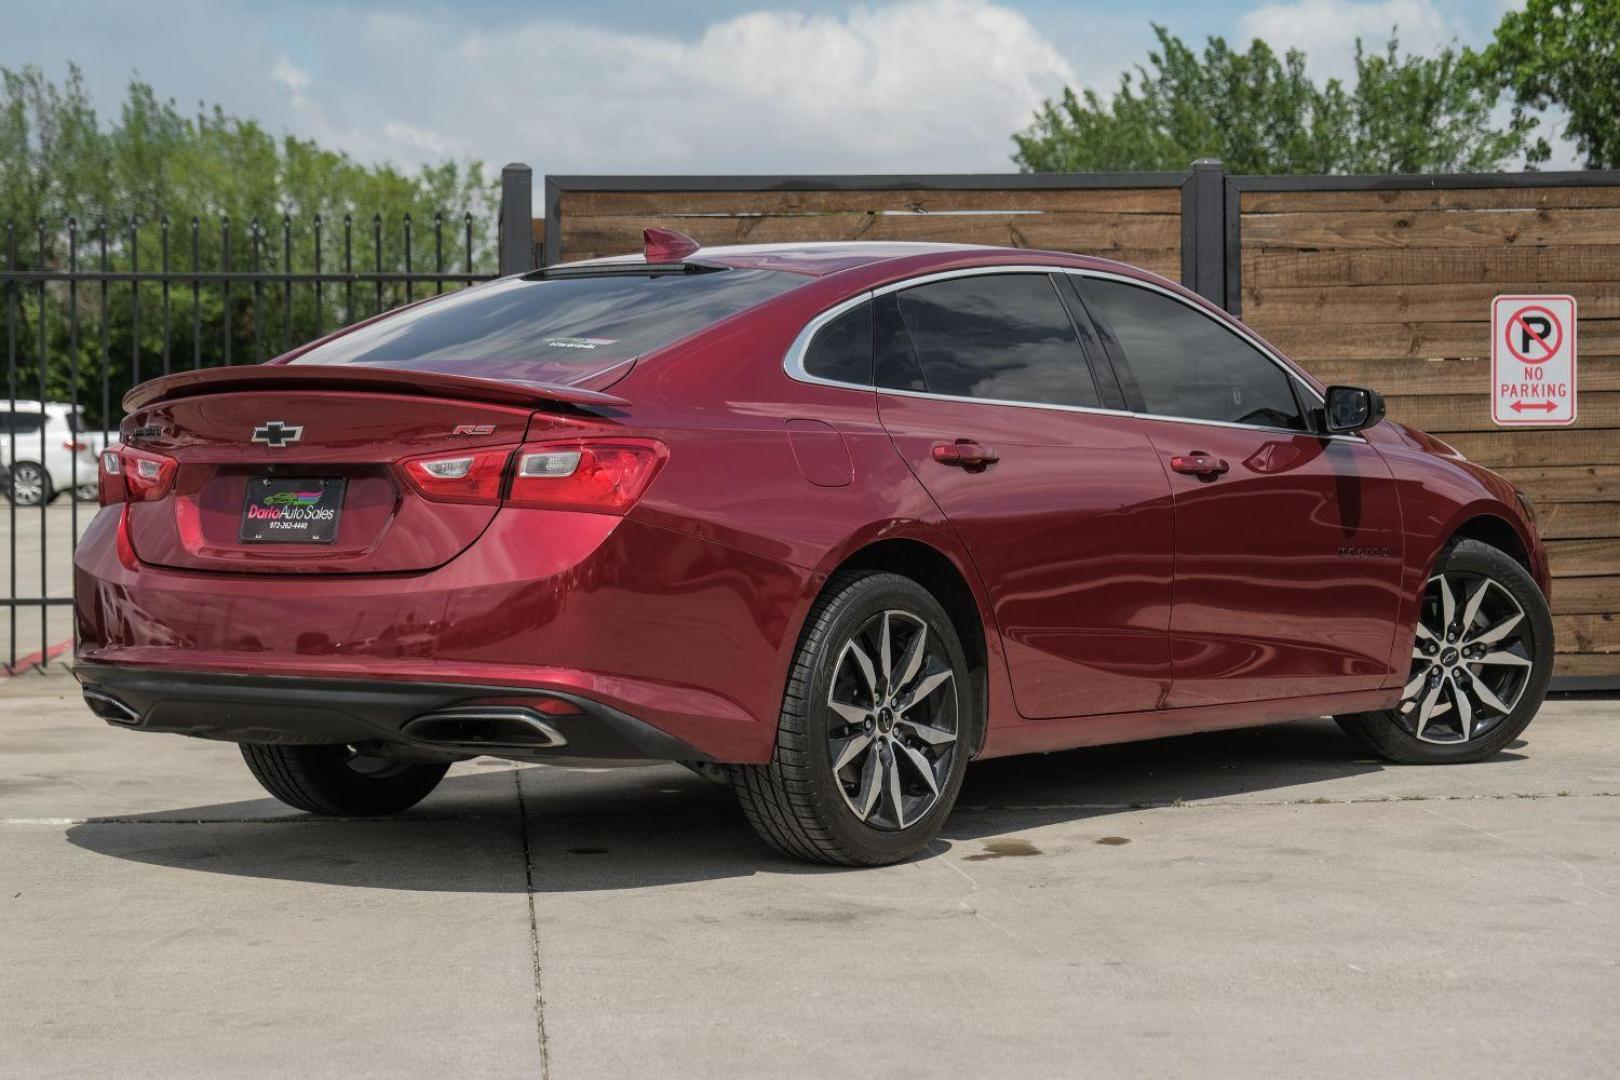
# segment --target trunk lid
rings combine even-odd
[[[428,500],[407,480],[400,461],[423,455],[452,456],[481,448],[520,445],[535,407],[569,410],[572,403],[620,401],[591,391],[392,371],[262,367],[171,376],[137,388],[126,398],[125,444],[166,456],[178,462],[172,491],[155,501],[129,503],[129,537],[136,556],[148,564],[186,570],[318,574],[415,572],[443,565],[474,542],[498,511],[495,505]],[[320,504],[338,506],[334,535],[325,542],[264,542],[246,517],[250,486],[260,484],[294,503],[304,488],[319,491],[336,483],[335,495]]]

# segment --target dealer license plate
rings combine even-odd
[[[340,478],[307,478],[255,477],[249,479],[239,536],[243,543],[331,543],[336,540],[346,480]]]

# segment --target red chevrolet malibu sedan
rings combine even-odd
[[[1173,283],[1126,265],[1064,254],[961,246],[854,243],[702,249],[678,234],[650,231],[645,255],[557,266],[432,299],[339,332],[266,365],[168,375],[129,393],[121,443],[102,457],[103,504],[76,556],[78,674],[89,706],[112,725],[236,741],[254,775],[278,799],[314,814],[393,814],[426,797],[453,762],[483,754],[536,762],[680,761],[729,779],[751,824],[778,850],[815,861],[879,865],[912,856],[942,827],[970,760],[1330,715],[1362,746],[1398,763],[1478,762],[1517,738],[1544,699],[1553,655],[1546,558],[1527,501],[1507,482],[1434,438],[1387,420],[1376,392],[1320,384],[1234,319]]]

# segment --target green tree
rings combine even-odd
[[[1393,38],[1383,51],[1367,52],[1357,42],[1355,83],[1349,89],[1337,78],[1318,84],[1307,75],[1305,54],[1295,49],[1280,56],[1260,39],[1238,52],[1219,37],[1211,37],[1201,54],[1155,23],[1159,46],[1144,65],[1123,76],[1118,91],[1107,101],[1091,89],[1078,96],[1068,88],[1060,101],[1046,101],[1027,130],[1015,136],[1015,162],[1026,171],[1180,170],[1199,157],[1219,157],[1232,172],[1256,174],[1297,173],[1480,171],[1496,169],[1523,152],[1532,120],[1516,116],[1506,131],[1495,128],[1490,117],[1498,92],[1480,77],[1469,55],[1446,47],[1433,56],[1402,56]]]
[[[1518,107],[1543,110],[1556,105],[1568,113],[1566,132],[1573,137],[1589,168],[1620,168],[1620,0],[1529,0],[1524,10],[1507,14],[1496,29],[1493,42],[1480,54],[1479,65],[1486,74],[1512,93]],[[1537,139],[1530,159],[1545,161],[1552,151],[1544,139]]]
[[[490,270],[493,264],[496,187],[478,163],[446,163],[409,172],[387,165],[368,166],[307,140],[273,136],[252,120],[235,117],[216,107],[187,114],[139,81],[132,82],[115,120],[99,118],[74,67],[60,86],[30,67],[0,71],[0,267],[23,270],[102,267],[115,272],[169,266],[172,270],[241,271],[304,274],[315,270],[315,230],[322,230],[322,272],[342,271],[346,249],[356,270],[404,271],[408,257],[413,270]],[[17,360],[0,395],[39,396],[41,383],[54,401],[77,396],[94,420],[118,418],[117,402],[131,383],[182,365],[257,362],[315,335],[409,298],[402,282],[342,284],[211,282],[197,286],[183,280],[167,283],[9,284],[0,288],[0,349]]]

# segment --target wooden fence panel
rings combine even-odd
[[[1554,576],[1553,601],[1560,676],[1620,677],[1620,185],[1523,187],[1482,181],[1478,186],[1446,189],[1241,190],[1237,202],[1242,315],[1254,329],[1325,381],[1368,385],[1386,392],[1392,417],[1436,434],[1479,463],[1499,469],[1538,505]],[[1578,304],[1578,423],[1569,429],[1500,429],[1490,420],[1490,304],[1496,294],[1568,293]]]
[[[562,259],[573,260],[638,251],[644,227],[679,229],[706,245],[844,240],[920,241],[965,243],[1065,251],[1102,256],[1139,265],[1176,280],[1181,276],[1182,192],[1178,186],[1128,187],[1027,188],[1011,186],[1000,189],[930,189],[866,190],[839,188],[803,190],[727,191],[686,190],[644,191],[563,190],[557,195],[557,228]]]

